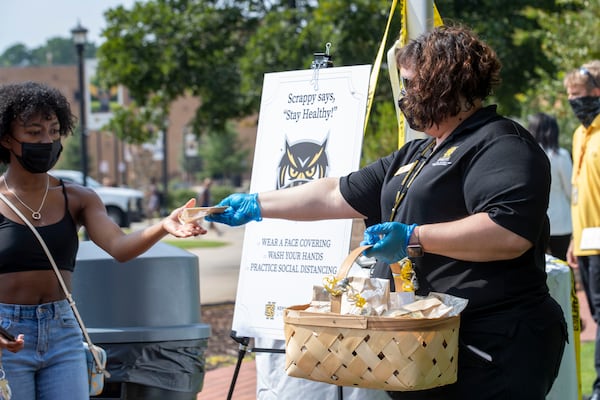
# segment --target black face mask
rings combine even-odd
[[[15,155],[17,159],[24,169],[32,173],[44,173],[50,170],[57,162],[62,150],[62,145],[59,139],[50,143],[33,143],[19,142],[21,145],[21,156]]]
[[[592,96],[584,96],[569,100],[569,103],[574,113],[585,128],[589,127],[597,115],[600,114],[600,97]]]
[[[424,127],[418,125],[415,120],[412,114],[411,114],[404,109],[404,104],[405,98],[403,97],[398,100],[398,105],[404,116],[410,128],[416,131],[423,131]]]

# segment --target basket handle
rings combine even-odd
[[[367,245],[363,246],[360,246],[352,250],[344,260],[341,265],[337,275],[336,279],[340,280],[346,278],[354,262],[360,255],[365,250],[371,247],[371,245]],[[339,314],[341,311],[341,295],[335,296],[331,295],[331,312]]]

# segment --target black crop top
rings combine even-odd
[[[19,272],[35,270],[52,270],[52,266],[39,242],[28,226],[13,221],[0,214],[0,273]],[[73,271],[75,266],[75,261],[79,243],[76,226],[68,209],[68,201],[64,184],[61,179],[62,190],[65,200],[65,212],[63,218],[55,224],[39,227],[37,229],[54,258],[59,269]]]

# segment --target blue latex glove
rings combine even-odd
[[[372,257],[389,264],[399,261],[407,256],[406,249],[413,231],[417,226],[417,224],[408,225],[397,222],[387,222],[371,226],[364,231],[364,239],[360,245],[372,245],[372,247],[364,251],[365,256]]]
[[[228,206],[224,213],[206,215],[205,221],[222,223],[231,226],[237,226],[245,224],[252,221],[261,221],[262,219],[257,193],[251,194],[243,194],[237,193],[228,196],[220,202],[217,206]]]

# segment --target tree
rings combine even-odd
[[[239,86],[240,78],[237,66],[237,60],[252,30],[252,18],[243,15],[243,11],[236,2],[213,0],[157,0],[142,3],[138,1],[130,11],[121,6],[106,11],[107,27],[102,34],[107,40],[98,50],[99,74],[108,86],[119,84],[126,86],[139,106],[145,106],[152,94],[159,92],[167,104],[184,94],[188,93],[202,99],[202,104],[197,111],[195,122],[195,131],[200,132],[205,129],[223,129],[227,120],[243,114]]]
[[[126,87],[137,104],[151,113],[164,117],[158,123],[158,129],[167,134],[169,105],[180,96],[190,94],[201,99],[202,103],[195,113],[194,132],[213,131],[224,131],[227,121],[243,114],[239,83],[240,79],[236,61],[252,27],[252,18],[242,15],[245,9],[239,8],[238,2],[218,0],[156,0],[143,3],[137,1],[130,11],[121,6],[106,11],[107,27],[103,32],[106,41],[98,50],[98,75],[106,87],[120,84]],[[163,161],[163,187],[168,188],[166,152]],[[135,115],[131,112],[123,114],[123,118],[129,118]],[[122,135],[127,135],[127,127],[122,125]],[[144,135],[143,129],[136,131]]]
[[[263,74],[267,72],[308,68],[313,52],[322,50],[326,42],[332,42],[332,52],[335,66],[343,66],[373,63],[382,38],[391,2],[380,0],[329,0],[318,2],[297,1],[295,7],[285,7],[283,1],[267,10],[256,32],[249,41],[244,56],[240,61],[244,92],[251,96],[248,100],[255,108],[259,101]],[[517,116],[521,116],[523,104],[520,100],[529,83],[538,79],[547,71],[552,71],[555,67],[551,58],[541,50],[539,37],[531,37],[517,42],[515,35],[518,31],[539,29],[539,22],[522,14],[526,4],[521,0],[506,0],[499,8],[497,0],[437,0],[436,5],[446,24],[461,23],[471,27],[495,49],[503,63],[503,82],[490,101],[497,102],[502,113]],[[397,146],[397,129],[387,121],[379,121],[380,118],[391,118],[395,121],[394,113],[389,112],[393,102],[386,63],[382,67],[365,136],[363,159],[373,159],[388,153]],[[400,28],[400,11],[399,6],[395,14],[385,48],[389,49],[397,38]],[[526,3],[550,11],[559,9],[554,0],[535,0]]]
[[[142,144],[156,140],[157,132],[161,131],[166,132],[168,122],[167,119],[169,108],[168,100],[159,93],[154,93],[148,96],[145,107],[139,106],[134,100],[126,105],[118,105],[114,107],[112,118],[104,128],[113,133],[120,139],[128,143],[135,144]]]
[[[81,163],[81,153],[80,139],[79,135],[71,135],[67,138],[62,139],[63,149],[61,156],[56,166],[57,169],[68,169],[79,170]]]
[[[268,9],[255,33],[250,39],[240,63],[243,92],[247,94],[247,100],[253,109],[258,109],[264,73],[309,68],[315,52],[323,52],[327,42],[332,44],[331,50],[334,66],[347,66],[373,63],[387,21],[390,4],[387,0],[330,0],[326,2],[296,2],[295,7],[289,7],[281,3]],[[365,137],[365,153],[369,159],[388,153],[397,146],[397,128],[387,129],[390,124],[374,122],[381,115],[388,115],[379,107],[389,108],[393,103],[392,94],[386,71],[382,69],[375,96],[370,121]],[[400,27],[399,9],[391,29],[386,48],[390,47],[397,38]],[[373,139],[379,143],[370,146],[368,142]]]
[[[8,48],[0,57],[0,66],[10,67],[13,66],[34,66],[57,65],[71,65],[77,63],[77,54],[72,39],[68,38],[55,37],[47,40],[46,44],[33,49],[29,49],[23,44],[18,43]],[[85,48],[84,57],[91,58],[95,58],[96,46],[92,43],[88,43]]]
[[[5,50],[5,51],[0,57],[0,65],[4,67],[21,66],[31,65],[31,56],[29,52],[24,44],[16,44]]]
[[[479,34],[481,38],[493,47],[502,63],[502,69],[501,73],[502,83],[496,91],[492,100],[498,103],[500,111],[507,115],[520,116],[522,112],[521,108],[523,104],[518,101],[518,96],[524,92],[530,82],[537,80],[544,71],[551,71],[554,67],[550,59],[541,49],[539,38],[531,36],[525,40],[515,40],[515,34],[519,31],[529,31],[539,29],[538,22],[523,15],[523,10],[528,6],[534,6],[540,9],[552,11],[557,9],[556,0],[534,0],[526,2],[519,0],[505,0],[500,3],[496,0],[436,0],[436,4],[445,23],[462,23],[470,27]]]
[[[568,104],[565,90],[562,83],[565,73],[593,59],[600,59],[600,49],[597,43],[598,34],[597,29],[600,16],[600,2],[584,0],[558,0],[559,9],[552,11],[531,7],[524,8],[523,15],[536,21],[540,28],[529,31],[516,31],[516,40],[526,40],[532,36],[540,41],[540,49],[551,62],[554,68],[550,70],[540,71],[540,79],[529,81],[520,99],[523,109],[523,116],[540,111],[547,112],[557,117],[561,130],[561,145],[567,148],[571,148],[571,134],[579,123],[573,114]]]
[[[238,134],[232,124],[228,123],[224,131],[210,131],[202,137],[203,142],[199,147],[199,154],[201,158],[202,165],[202,169],[205,175],[211,177],[219,177],[231,182],[238,176],[247,169],[246,162],[248,154],[248,150],[242,148],[238,141]]]

